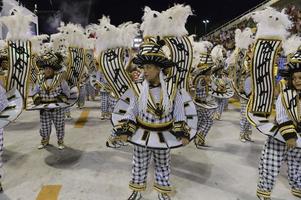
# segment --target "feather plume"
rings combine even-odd
[[[186,22],[188,17],[193,14],[190,5],[176,4],[174,6],[170,8],[163,12],[162,13],[162,19],[160,22],[162,27],[159,33],[160,33],[161,36],[174,36],[178,37],[183,36],[188,34],[188,32],[185,27]]]
[[[31,41],[32,51],[35,54],[40,54],[42,49],[43,43],[44,40],[48,40],[49,36],[47,34],[43,34],[41,35],[34,36],[29,40]]]
[[[235,34],[235,44],[237,48],[244,49],[248,49],[249,47],[255,40],[253,36],[252,30],[249,28],[247,28],[242,31],[240,29],[236,29]]]
[[[280,12],[273,8],[269,7],[268,7],[263,10],[252,12],[251,16],[253,19],[257,24],[257,29],[256,38],[264,38],[277,37],[280,39],[284,40],[289,34],[288,30],[292,25],[292,23],[287,14],[285,14],[285,10],[284,9]]]
[[[301,46],[301,37],[300,37],[296,35],[292,35],[292,36],[288,38],[288,39],[284,41],[283,46],[282,45],[284,52],[285,56],[287,56],[296,52]]]
[[[219,63],[219,62],[224,60],[224,52],[226,52],[225,48],[221,45],[217,45],[212,49],[211,53],[212,59],[214,63]]]
[[[21,12],[25,9],[24,8],[19,6],[14,6],[10,11],[11,16],[4,16],[0,17],[0,23],[4,24],[7,27],[8,31],[6,38],[8,40],[16,41],[17,40],[23,40],[21,41],[28,40],[30,37],[30,24],[34,19],[35,18],[31,15],[25,15]]]

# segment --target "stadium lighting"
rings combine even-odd
[[[207,19],[206,19],[202,21],[204,23],[205,29],[205,35],[207,32],[207,25],[210,21]]]

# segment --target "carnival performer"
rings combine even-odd
[[[2,158],[3,152],[3,128],[0,128],[0,171],[1,169],[0,174],[0,193],[3,192],[2,184],[1,184],[3,173],[3,162]],[[4,88],[3,88],[0,83],[0,112],[2,112],[8,105],[8,101],[6,96],[6,92]]]
[[[86,93],[85,85],[86,85],[88,81],[89,83],[89,76],[88,71],[85,67],[82,77],[81,75],[81,80],[79,82],[79,97],[77,103],[78,108],[82,109],[84,106],[85,105]]]
[[[146,44],[148,45],[142,46],[137,58],[132,61],[143,69],[144,75],[143,87],[141,93],[131,99],[131,104],[125,115],[121,121],[120,125],[114,128],[115,133],[122,141],[126,142],[129,137],[133,137],[139,126],[147,130],[158,131],[168,130],[173,126],[172,132],[184,145],[189,143],[189,130],[186,126],[184,108],[182,98],[178,90],[176,97],[173,102],[170,102],[166,93],[166,86],[164,80],[164,75],[163,70],[174,65],[171,61],[168,60],[161,49],[156,53],[148,52],[152,47],[161,48],[156,44]],[[140,191],[146,190],[146,182],[148,167],[152,155],[154,156],[156,181],[154,188],[159,191],[159,199],[169,199],[169,193],[171,192],[170,175],[170,149],[152,149],[137,145],[134,145],[133,163],[132,174],[132,179],[129,185],[133,192],[129,199],[132,200],[141,199],[141,195]],[[151,112],[148,111],[147,101],[154,101],[156,108]]]
[[[288,168],[288,178],[292,194],[297,197],[301,198],[301,175],[300,171],[301,165],[301,149],[296,143],[300,129],[299,125],[300,123],[299,112],[297,120],[290,114],[300,110],[301,106],[300,102],[297,100],[297,104],[294,106],[288,106],[287,101],[294,101],[294,98],[298,98],[301,90],[301,49],[299,49],[295,55],[290,59],[288,65],[287,64],[288,69],[286,73],[288,79],[287,88],[284,87],[277,99],[276,104],[276,125],[285,141],[285,143],[278,140],[272,137],[269,137],[266,142],[261,155],[259,167],[259,179],[257,193],[258,198],[262,200],[271,200],[270,196],[276,180],[277,175],[278,175],[283,162],[286,161]],[[285,91],[291,90],[295,91],[296,96],[291,96],[287,98]]]
[[[197,127],[197,116],[195,106],[190,96],[185,90],[188,82],[185,78],[187,77],[190,70],[192,59],[192,47],[185,28],[185,23],[188,17],[192,12],[190,6],[176,5],[175,6],[161,13],[152,10],[148,7],[145,8],[145,12],[141,26],[144,36],[144,40],[140,47],[138,54],[133,59],[133,63],[143,70],[143,75],[141,80],[133,83],[125,70],[125,65],[120,58],[124,49],[119,47],[123,45],[129,47],[133,37],[127,38],[126,45],[122,44],[112,44],[117,35],[120,37],[126,35],[121,28],[121,35],[119,36],[120,29],[108,24],[108,20],[100,20],[100,24],[105,27],[104,31],[100,31],[98,36],[105,41],[99,43],[107,48],[100,55],[100,65],[110,85],[116,92],[120,92],[120,98],[112,114],[113,132],[111,141],[115,140],[132,143],[134,147],[133,157],[132,176],[129,187],[133,191],[128,200],[137,200],[142,199],[142,191],[146,190],[147,175],[152,155],[155,163],[155,178],[154,189],[158,191],[158,200],[170,200],[172,189],[170,181],[170,149],[180,147],[189,143],[195,136]],[[137,24],[130,24],[124,27],[126,31],[131,27],[137,28]],[[170,60],[163,51],[164,47],[170,57],[175,60]],[[112,40],[109,46],[103,42]],[[186,61],[180,63],[178,59],[183,59]],[[162,25],[166,25],[166,29],[161,29]],[[113,70],[118,73],[111,75]],[[106,34],[110,38],[103,38]],[[117,80],[115,76],[119,77],[118,82],[114,80]],[[128,33],[134,33],[133,29]],[[180,49],[176,47],[183,47]]]
[[[194,101],[197,106],[198,122],[197,134],[194,141],[197,148],[205,146],[205,139],[213,124],[213,114],[216,108],[217,108],[217,104],[213,98],[209,94],[209,87],[211,80],[210,75],[211,77],[211,69],[214,64],[210,55],[209,50],[212,45],[211,43],[205,41],[200,43],[198,48],[197,44],[194,45],[194,49],[199,48],[199,61],[197,66],[193,74],[196,74],[193,81],[193,85],[196,87],[195,92],[195,97]]]
[[[37,59],[37,66],[43,70],[43,74],[39,78],[38,82],[35,86],[31,94],[35,105],[38,105],[42,103],[55,103],[62,102],[66,103],[70,95],[70,91],[69,87],[67,83],[64,79],[64,75],[59,71],[63,69],[63,58],[62,54],[49,52]],[[50,137],[52,124],[54,124],[56,129],[58,148],[61,150],[65,148],[64,144],[65,126],[65,108],[52,108],[54,109],[49,108],[40,110],[40,124],[41,122],[40,134],[42,138],[41,143],[38,147],[38,149],[42,149],[49,144]]]
[[[219,45],[217,45],[212,49],[211,54],[213,61],[215,65],[212,69],[212,83],[211,87],[213,96],[216,97],[216,100],[219,106],[217,108],[213,118],[219,120],[221,119],[221,116],[224,110],[224,106],[225,106],[227,99],[234,95],[233,91],[230,91],[228,85],[230,85],[228,81],[228,79],[225,72],[225,61],[224,57],[226,52],[223,46]]]
[[[235,42],[236,48],[229,58],[231,64],[231,59],[234,66],[233,70],[235,74],[232,81],[232,85],[236,93],[239,98],[241,107],[240,108],[240,133],[239,140],[244,143],[247,141],[253,141],[250,137],[252,133],[252,128],[251,123],[247,120],[246,113],[246,109],[249,98],[251,94],[251,79],[250,75],[251,71],[251,67],[252,45],[254,41],[253,31],[249,28],[245,28],[242,32],[239,28],[235,32]]]

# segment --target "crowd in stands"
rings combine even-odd
[[[257,27],[256,26],[252,19],[249,19],[244,21],[229,29],[225,30],[221,30],[221,32],[218,36],[214,36],[212,35],[205,38],[203,39],[210,41],[215,45],[217,44],[221,44],[228,50],[233,50],[235,47],[235,43],[234,39],[235,35],[235,30],[238,28],[242,30],[243,29],[247,27],[253,28]],[[301,10],[294,5],[291,5],[286,8],[287,15],[288,13],[290,17],[294,24],[290,31],[291,31],[292,34],[299,34],[301,37]]]

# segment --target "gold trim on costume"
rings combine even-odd
[[[140,184],[135,184],[130,182],[129,184],[129,188],[132,190],[137,191],[145,191],[146,189],[146,183]]]
[[[142,118],[137,117],[137,122],[147,127],[154,128],[164,128],[169,126],[175,121],[173,120],[168,122],[162,123],[154,123],[156,124],[152,123],[146,122],[141,119]]]

